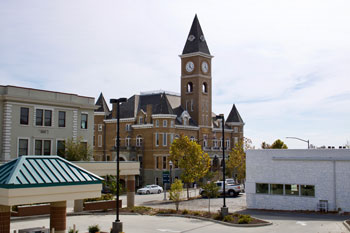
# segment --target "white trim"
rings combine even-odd
[[[176,119],[177,115],[167,114],[152,114],[152,119],[164,118],[171,119]]]
[[[214,56],[201,52],[192,52],[194,53],[183,54],[179,55],[180,58],[184,58],[189,57],[196,56],[200,55],[198,56],[202,56],[206,58],[213,58]]]
[[[243,122],[226,122],[227,125],[232,126],[241,126],[246,124]]]
[[[108,115],[104,112],[94,112],[94,115],[99,116],[103,115],[102,116]]]
[[[121,117],[120,122],[134,122],[135,120],[135,118],[122,118]],[[117,123],[117,119],[115,118],[113,119],[105,119],[104,122],[109,123]]]
[[[194,130],[198,130],[201,128],[194,126],[190,126],[186,125],[188,126],[180,125],[175,125],[175,128],[181,129]]]
[[[213,128],[212,131],[215,132],[222,132],[222,128],[221,127],[219,128]],[[231,129],[226,129],[225,127],[224,131],[227,132],[233,133],[232,132],[234,131]]]
[[[182,74],[181,79],[192,78],[199,77],[207,79],[211,79],[211,76],[209,75],[195,74],[191,74],[193,75],[183,75]],[[188,93],[193,93],[191,92],[185,92]],[[204,93],[207,94],[209,93]]]
[[[144,124],[140,125],[132,125],[132,128],[137,129],[138,129],[153,128],[153,124]]]
[[[2,153],[1,160],[9,161],[11,158],[11,143],[12,123],[12,105],[7,102],[4,102],[3,107],[3,115],[4,113],[3,120],[3,126],[2,131],[3,129],[2,136]]]

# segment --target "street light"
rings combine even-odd
[[[307,143],[308,145],[308,150],[310,148],[309,141],[310,140],[305,140],[300,138],[294,137],[286,137],[286,138],[299,140]]]
[[[120,124],[119,125],[120,119],[120,103],[128,101],[127,100],[127,98],[120,98],[118,99],[110,99],[110,103],[112,104],[116,104],[117,110],[117,139],[116,152],[117,168],[117,172],[116,181],[117,185],[116,196],[116,219],[112,226],[112,233],[116,233],[123,232],[122,222],[120,222],[119,217],[119,188],[120,182],[119,175],[120,171],[119,166],[119,160],[120,140],[120,132],[119,128]]]
[[[221,119],[222,127],[222,141],[223,159],[223,207],[221,208],[221,212],[222,216],[226,216],[228,213],[228,207],[226,207],[226,198],[225,181],[225,148],[224,131],[224,124],[225,126],[224,114],[221,114],[216,116],[216,119]]]

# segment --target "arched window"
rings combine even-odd
[[[193,91],[193,83],[192,82],[188,82],[187,85],[187,93],[192,93]]]
[[[137,147],[141,147],[143,143],[142,135],[141,137],[139,134],[136,138],[136,145]]]
[[[204,93],[208,93],[208,86],[206,82],[203,82],[202,87],[202,92]]]

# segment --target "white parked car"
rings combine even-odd
[[[157,185],[153,185],[155,184],[151,185],[148,185],[142,188],[137,190],[137,193],[140,194],[145,194],[158,193],[158,194],[162,192],[163,192],[163,188]]]

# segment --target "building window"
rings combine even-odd
[[[52,124],[52,111],[50,110],[36,109],[36,126],[51,126]]]
[[[163,120],[163,127],[167,127],[167,120]]]
[[[155,146],[159,146],[159,133],[155,133]]]
[[[179,139],[180,137],[177,133],[175,136],[175,139]]]
[[[285,194],[288,195],[294,195],[299,196],[299,185],[295,184],[285,184]]]
[[[117,143],[117,137],[113,140],[115,140],[115,147],[117,147],[118,146]],[[121,138],[119,138],[119,146],[121,145]],[[99,136],[100,136],[100,135],[99,134]]]
[[[238,142],[238,137],[234,137],[234,146],[237,146]]]
[[[82,115],[81,113],[81,129],[87,129],[88,127],[88,114],[83,113]]]
[[[28,155],[28,148],[29,142],[28,144],[28,139],[19,139],[18,152],[18,156],[27,155]]]
[[[238,133],[238,127],[234,127],[234,133]]]
[[[130,147],[131,143],[130,145],[131,141],[131,137],[129,135],[125,140],[125,145],[126,147]]]
[[[166,164],[167,157],[165,156],[163,156],[163,160],[162,165],[163,169],[167,169],[166,168],[167,162]]]
[[[230,149],[230,140],[228,138],[226,141],[226,150]]]
[[[98,135],[98,147],[102,147],[102,135]]]
[[[155,181],[156,185],[159,185],[159,178],[157,177],[156,176]]]
[[[159,120],[157,120],[159,119],[155,120],[155,126],[158,127],[159,127]]]
[[[173,128],[174,126],[174,120],[171,120],[170,123],[171,123],[170,127]]]
[[[192,93],[193,91],[193,83],[192,82],[188,82],[187,85],[187,93]]]
[[[268,187],[269,185],[265,183],[256,183],[256,193],[263,194],[268,194],[269,192],[269,187]]]
[[[131,131],[131,124],[126,124],[126,131]]]
[[[165,133],[163,133],[163,146],[167,146],[167,134]]]
[[[214,139],[213,142],[213,148],[216,149],[218,148],[218,140]]]
[[[191,136],[190,139],[190,141],[194,142],[195,141],[195,137],[193,136]]]
[[[136,139],[136,145],[137,147],[141,147],[143,143],[143,140],[141,136],[137,136]]]
[[[203,147],[206,148],[208,147],[208,144],[207,139],[204,139],[203,142]]]
[[[24,125],[28,125],[29,121],[29,108],[21,107],[20,110],[20,124]]]
[[[157,169],[161,168],[159,166],[159,157],[155,157],[156,161],[156,169]]]
[[[65,127],[66,125],[66,112],[64,111],[59,111],[59,115],[58,119],[59,117],[58,123],[60,124],[57,126],[61,127]]]
[[[190,108],[192,112],[193,110],[193,99],[191,99],[190,104]]]
[[[170,134],[170,144],[172,144],[174,140],[174,134]]]
[[[51,153],[51,140],[35,140],[35,155],[50,155]]]
[[[313,185],[301,185],[301,196],[310,196],[314,197],[315,195],[315,186]]]
[[[63,140],[58,140],[57,143],[57,155],[61,157],[65,157],[65,141]]]
[[[185,127],[188,123],[188,120],[185,116],[183,119],[183,124]]]
[[[140,116],[139,119],[139,124],[143,124],[143,117]]]
[[[98,130],[100,133],[103,129],[103,125],[102,124],[98,124]]]
[[[208,87],[206,82],[204,82],[202,86],[202,92],[204,93],[208,93]]]
[[[271,193],[271,194],[278,195],[283,195],[283,184],[272,184],[270,185]]]

